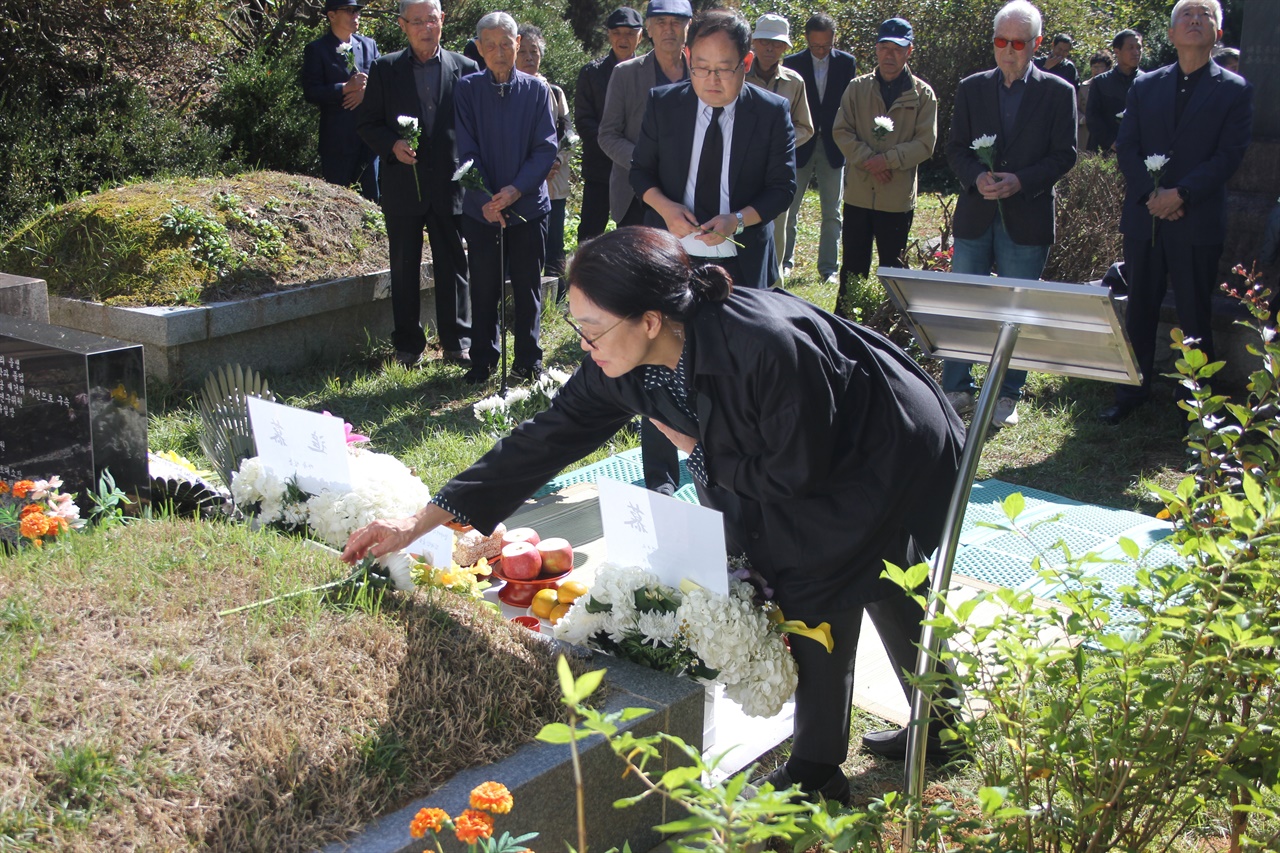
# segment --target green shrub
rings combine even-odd
[[[130,179],[170,175],[207,175],[219,172],[219,134],[175,112],[151,103],[143,89],[133,81],[118,79],[93,87],[75,91],[61,99],[43,100],[30,95],[14,94],[0,104],[0,232],[37,213],[45,204],[61,202]]]
[[[242,56],[228,55],[221,58],[216,75],[217,91],[200,113],[202,120],[224,135],[223,159],[243,167],[319,176],[318,137],[318,109],[304,100],[299,80],[304,45],[325,30],[299,30],[283,45],[262,44]]]

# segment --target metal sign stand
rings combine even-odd
[[[881,267],[877,273],[927,356],[979,362],[990,352],[989,367],[967,435],[944,526],[944,534],[930,573],[930,587],[915,674],[923,679],[933,672],[939,641],[931,624],[941,607],[940,597],[949,588],[963,520],[1002,381],[1012,362],[1016,367],[1135,385],[1142,381],[1123,324],[1119,301],[1104,287],[898,269]],[[907,797],[918,801],[924,790],[927,737],[931,715],[929,697],[919,689],[913,689],[905,768]],[[904,829],[903,850],[912,850],[920,830],[918,817]]]

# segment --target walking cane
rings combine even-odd
[[[500,328],[501,363],[500,368],[501,374],[500,393],[504,398],[508,389],[506,315],[506,277],[505,270],[506,266],[505,251],[505,220],[499,224],[498,231],[499,254],[500,260],[499,266],[500,284],[499,288],[500,296],[499,312]]]

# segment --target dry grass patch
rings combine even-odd
[[[7,560],[0,585],[0,849],[303,850],[342,838],[372,817],[429,791],[459,770],[506,756],[559,714],[558,691],[550,649],[531,634],[456,596],[388,596],[380,607],[350,597],[325,603],[311,597],[222,619],[216,613],[224,608],[333,579],[341,570],[332,559],[298,542],[236,526],[164,520],[75,537],[43,554],[28,552]]]

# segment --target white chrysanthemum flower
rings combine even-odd
[[[994,146],[997,138],[995,134],[981,135],[972,141],[971,147],[974,151]]]
[[[1153,154],[1144,159],[1144,165],[1148,172],[1157,172],[1164,168],[1169,163],[1169,157],[1161,154]]]
[[[410,130],[416,131],[420,125],[417,117],[405,115],[399,115],[397,118],[397,123],[400,128]]]
[[[893,120],[887,116],[878,116],[873,119],[873,124],[876,129],[882,133],[892,132],[895,126]]]
[[[599,612],[593,613],[586,611],[585,597],[576,601],[554,626],[553,633],[556,639],[575,644],[584,644],[597,634],[608,631],[609,614]]]
[[[348,41],[339,44],[337,51],[340,55],[344,55],[351,53],[353,49],[352,43]]]
[[[642,634],[647,645],[658,646],[670,646],[674,644],[679,623],[675,613],[637,613],[635,625],[638,631]]]
[[[401,550],[386,554],[378,559],[379,564],[386,568],[397,590],[409,592],[416,588],[411,576],[412,562],[407,553]]]

